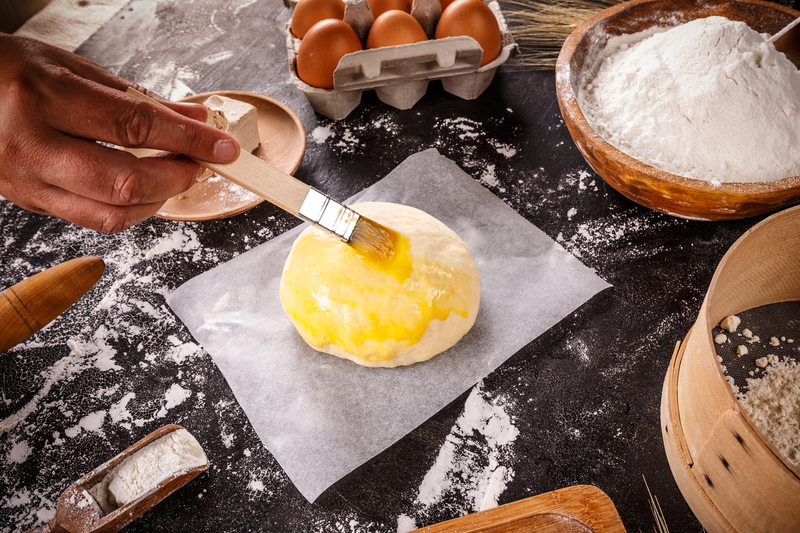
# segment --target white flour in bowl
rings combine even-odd
[[[611,38],[597,64],[582,80],[578,103],[590,126],[611,145],[642,162],[674,174],[714,182],[764,182],[800,175],[800,71],[760,35],[743,23],[716,16],[697,20],[669,29],[657,28],[634,34]]]

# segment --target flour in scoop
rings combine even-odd
[[[800,71],[760,35],[743,23],[716,16],[692,21],[670,29],[662,28],[611,38],[593,70],[584,78],[578,97],[579,106],[591,127],[610,144],[644,163],[677,175],[714,182],[766,182],[800,175]]]

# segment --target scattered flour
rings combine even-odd
[[[235,434],[232,432],[226,430],[224,427],[220,434],[221,439],[223,444],[226,448],[232,448],[235,438]]]
[[[603,219],[580,223],[571,237],[565,237],[562,232],[557,235],[555,240],[571,253],[579,258],[589,258],[596,254],[598,249],[605,247],[616,246],[626,243],[631,234],[651,233],[658,230],[658,228],[672,223],[672,221],[664,220],[652,222],[648,219],[649,214],[644,217],[632,217],[625,214],[615,214]],[[637,257],[642,252],[634,247],[626,247],[618,253],[623,253],[629,258]],[[577,211],[572,212],[573,207],[566,215],[570,221]],[[652,249],[647,252],[652,254]]]
[[[326,127],[321,126],[317,126],[312,133],[312,138],[316,144],[320,144],[324,143],[327,139],[333,135],[332,130],[330,126]]]
[[[417,527],[415,520],[407,515],[402,514],[398,517],[397,524],[397,533],[408,533],[418,528]]]
[[[158,418],[164,418],[169,410],[181,404],[190,397],[192,393],[191,390],[185,389],[175,382],[167,391],[165,395],[165,405],[154,415]]]
[[[743,23],[730,21],[722,17],[708,17],[671,28],[659,28],[612,38],[597,65],[584,79],[578,98],[580,107],[592,127],[611,144],[640,161],[678,175],[715,182],[762,182],[800,175],[800,72],[760,34]]]
[[[401,515],[398,519],[398,533],[408,531],[420,521],[428,522],[430,516],[443,506],[452,512],[454,501],[463,506],[456,511],[462,515],[496,507],[500,496],[514,477],[513,465],[515,461],[511,448],[519,433],[505,407],[504,398],[491,398],[485,393],[482,382],[475,386],[466,401],[464,409],[441,448],[433,465],[424,477],[415,500],[415,512]]]
[[[73,226],[59,229],[60,241],[54,244],[47,225],[62,223],[46,221],[42,230],[20,242],[16,239],[17,253],[44,258],[54,264],[79,255],[101,255],[106,263],[106,273],[89,293],[42,332],[7,352],[0,406],[0,533],[8,533],[46,522],[55,513],[55,503],[64,488],[107,458],[107,454],[96,454],[98,442],[119,443],[120,431],[130,431],[130,444],[167,422],[182,423],[187,412],[205,408],[204,396],[191,389],[203,386],[205,377],[193,364],[208,355],[187,335],[166,332],[162,327],[143,328],[141,324],[172,325],[176,319],[163,300],[174,287],[166,286],[167,272],[178,262],[198,263],[209,269],[224,259],[217,250],[202,247],[197,224],[178,222],[137,226],[119,234],[99,234]],[[8,261],[0,273],[16,281],[39,271],[26,261]],[[34,460],[43,469],[33,483],[19,472]],[[26,370],[25,359],[34,355],[43,359],[36,374]],[[286,483],[281,477],[267,474],[262,477]],[[171,376],[171,380],[160,386],[164,376]],[[0,205],[0,218],[6,208]]]
[[[151,63],[144,68],[140,78],[135,81],[145,87],[170,100],[176,101],[196,93],[191,89],[190,84],[194,83],[198,77],[197,73],[186,67],[180,67],[173,61],[168,61],[163,64]]]
[[[198,249],[200,246],[197,235],[193,230],[186,228],[182,228],[173,232],[173,233],[158,240],[154,247],[144,254],[144,259],[150,259],[157,255],[168,253],[175,250],[181,250],[185,251]]]
[[[109,411],[109,415],[113,423],[125,426],[130,430],[130,425],[125,423],[126,421],[131,420],[132,416],[127,407],[128,403],[135,398],[135,393],[129,392],[110,407]]]
[[[490,141],[491,143],[496,149],[499,154],[503,155],[508,158],[512,157],[517,154],[517,149],[507,144],[500,143],[496,141]]]
[[[79,435],[82,430],[93,432],[100,432],[106,417],[106,411],[100,410],[91,413],[83,417],[76,425],[66,429],[64,434],[68,437],[73,438]]]
[[[28,457],[32,451],[27,441],[23,440],[15,444],[11,449],[8,459],[11,462],[19,464],[23,463]]]
[[[55,363],[49,370],[45,372],[45,381],[39,390],[27,404],[23,408],[0,421],[0,435],[15,428],[18,424],[22,422],[31,414],[36,411],[41,401],[48,396],[53,385],[63,379],[70,379],[79,368],[80,362],[77,358],[78,353],[74,349],[69,356],[63,358]]]
[[[435,138],[431,144],[445,153],[455,139],[460,146],[459,165],[470,173],[484,185],[502,194],[507,193],[507,188],[504,184],[504,169],[500,169],[491,161],[498,153],[511,162],[517,154],[517,148],[508,142],[488,137],[483,123],[466,117],[438,119],[434,126]],[[377,134],[385,133],[393,138],[403,138],[405,134],[391,116],[381,116],[365,124],[351,124],[347,125],[334,121],[326,122],[315,127],[310,134],[310,140],[317,144],[327,144],[332,152],[344,155],[368,152],[370,147],[364,138],[372,138]],[[426,145],[417,147],[421,151],[431,146]],[[464,145],[465,140],[470,144]]]
[[[488,164],[483,172],[480,177],[480,181],[487,186],[495,188],[502,193],[506,191],[505,188],[500,186],[501,184],[497,177],[495,173],[495,164]]]
[[[205,57],[201,59],[201,62],[206,64],[211,65],[224,61],[228,60],[234,56],[234,52],[230,51],[225,51],[217,53]]]

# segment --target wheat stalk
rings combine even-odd
[[[504,13],[513,37],[520,47],[521,54],[515,62],[515,66],[535,70],[549,70],[554,68],[563,43],[573,30],[584,21],[600,11],[621,2],[623,0],[505,0],[504,5]]]
[[[647,483],[646,478],[642,475],[648,494],[651,511],[656,522],[654,529],[655,533],[669,533],[669,531],[663,512],[657,499],[652,494]]]

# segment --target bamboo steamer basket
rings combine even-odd
[[[715,272],[696,321],[685,339],[676,348],[663,385],[661,407],[661,423],[664,446],[673,475],[685,499],[706,530],[710,532],[800,532],[800,470],[789,461],[771,444],[738,403],[727,382],[717,358],[711,329],[727,316],[767,304],[800,300],[800,205],[778,213],[757,224],[736,241],[721,261]]]

